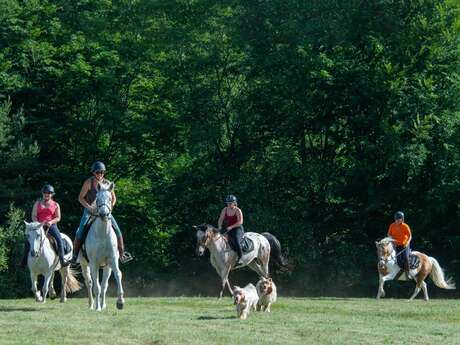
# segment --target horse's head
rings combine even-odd
[[[26,227],[25,230],[25,234],[30,245],[30,252],[32,257],[39,257],[46,237],[42,224],[39,222],[34,222],[28,223],[24,221]]]
[[[112,192],[114,188],[114,182],[107,186],[109,187],[105,186],[98,185],[96,197],[96,201],[97,215],[101,217],[105,221],[107,221],[112,211]]]
[[[196,231],[196,236],[197,240],[196,247],[196,254],[201,257],[204,253],[206,248],[209,244],[213,237],[218,231],[218,230],[211,225],[207,224],[202,224],[197,226],[193,226],[193,227]]]
[[[377,254],[379,262],[379,266],[382,265],[386,265],[394,256],[394,249],[393,245],[394,239],[391,237],[386,237],[379,241],[376,241]]]

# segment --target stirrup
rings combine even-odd
[[[125,251],[124,252],[122,256],[121,255],[119,259],[122,264],[124,264],[134,259],[133,258],[133,257],[129,252]]]

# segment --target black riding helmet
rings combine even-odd
[[[91,172],[93,173],[97,171],[106,171],[106,168],[104,163],[100,161],[97,161],[93,163],[91,167]]]
[[[237,199],[236,196],[232,195],[227,195],[225,198],[225,203],[237,203]]]
[[[404,219],[404,213],[402,211],[398,211],[394,214],[394,218],[395,220]]]
[[[44,193],[48,193],[55,194],[55,192],[53,186],[49,184],[46,184],[42,187],[41,192]]]

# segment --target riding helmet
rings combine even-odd
[[[104,163],[100,161],[97,161],[93,163],[91,167],[91,172],[93,173],[97,171],[106,171],[106,168]]]
[[[237,203],[237,199],[236,196],[232,195],[227,195],[225,198],[225,203]]]
[[[42,187],[41,192],[44,193],[48,193],[55,194],[55,192],[53,186],[49,184],[46,184]]]
[[[401,211],[397,211],[394,215],[394,219],[396,220],[400,219],[404,219],[404,213]]]

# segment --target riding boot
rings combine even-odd
[[[28,257],[30,249],[30,245],[28,241],[25,241],[24,246],[22,260],[21,258],[20,267],[22,268],[26,268],[28,261]]]
[[[122,235],[118,236],[117,237],[117,245],[119,253],[121,263],[125,263],[132,260],[132,255],[127,252],[125,252],[124,241]]]
[[[80,251],[82,244],[81,240],[75,238],[73,246],[73,255],[69,263],[74,264],[78,263],[77,262],[78,255]]]

